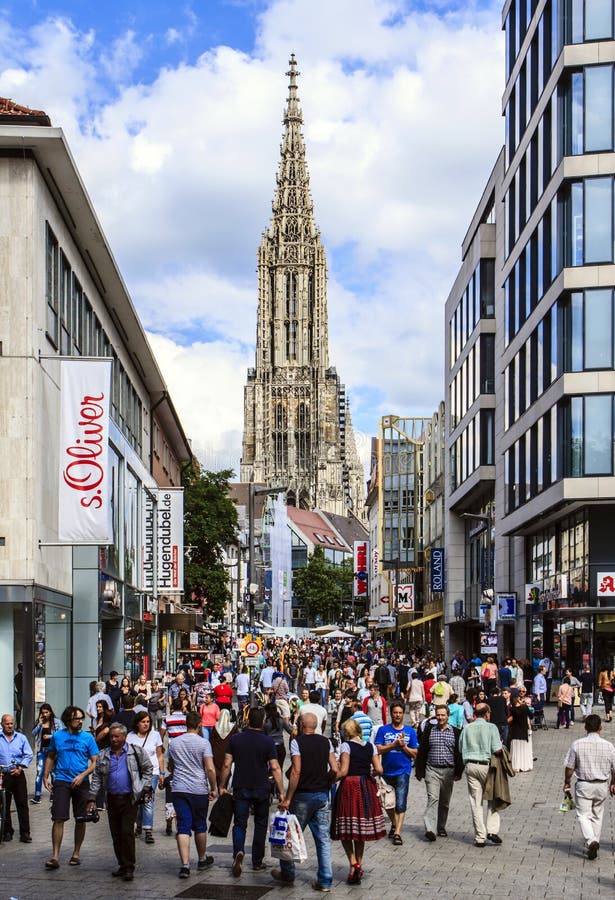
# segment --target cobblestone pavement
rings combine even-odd
[[[474,847],[465,778],[455,786],[448,826],[449,838],[425,843],[422,820],[425,798],[424,784],[411,780],[403,847],[394,847],[386,839],[367,847],[362,887],[346,885],[346,861],[339,842],[333,845],[334,892],[339,898],[364,893],[390,900],[438,897],[442,900],[507,897],[523,898],[615,896],[615,799],[607,802],[599,858],[591,862],[584,858],[575,812],[559,813],[564,755],[572,740],[585,734],[580,722],[568,731],[551,729],[534,733],[535,771],[517,776],[511,783],[513,805],[502,813],[502,846]],[[310,859],[298,867],[295,886],[282,888],[272,883],[270,872],[252,873],[248,856],[241,879],[233,879],[230,870],[232,859],[230,839],[212,839],[207,850],[215,856],[215,865],[205,873],[197,873],[194,849],[190,881],[178,880],[178,858],[174,839],[165,836],[163,795],[158,793],[154,846],[138,841],[136,878],[133,883],[118,882],[109,875],[115,864],[104,812],[98,825],[89,825],[82,851],[82,866],[69,868],[72,827],[67,828],[59,870],[46,872],[43,864],[50,854],[50,824],[47,801],[30,807],[34,842],[27,846],[16,841],[0,846],[0,900],[41,900],[58,897],[97,900],[144,898],[148,900],[168,900],[197,885],[203,890],[191,895],[208,900],[240,900],[243,886],[260,887],[267,900],[297,900],[317,895],[309,888],[317,870],[312,836],[305,835]],[[615,723],[605,724],[603,736],[615,742]],[[546,716],[552,721],[556,712],[550,708]]]

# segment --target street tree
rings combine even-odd
[[[318,616],[327,621],[334,621],[342,611],[342,599],[347,590],[346,582],[348,575],[346,567],[337,567],[325,559],[323,547],[316,546],[305,567],[293,571],[293,593],[300,604],[306,608],[309,622],[314,622]]]
[[[229,494],[229,483],[234,474],[230,469],[217,472],[202,470],[195,460],[183,473],[182,482],[184,489],[184,537],[187,554],[184,577],[186,598],[202,608],[207,619],[218,622],[223,616],[226,604],[231,600],[227,570],[222,561],[224,546],[236,541],[238,520],[236,507]]]

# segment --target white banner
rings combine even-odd
[[[110,475],[108,461],[109,423],[109,402],[111,383],[111,360],[81,360],[77,358],[61,361],[61,408],[60,415],[58,539],[74,544],[87,543],[111,544],[113,540],[111,517]]]
[[[183,488],[165,488],[158,491],[157,521],[157,552],[158,567],[157,590],[158,595],[183,592],[184,586],[184,533],[183,510]]]

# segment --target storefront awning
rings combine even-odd
[[[413,621],[400,626],[400,630],[403,630],[416,627],[434,619],[443,617],[443,612],[437,612],[420,618]]]
[[[199,612],[178,612],[174,613],[161,613],[159,616],[159,630],[164,630],[186,632],[197,632],[203,630],[203,615]]]

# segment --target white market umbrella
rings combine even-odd
[[[323,625],[310,629],[311,632],[317,634],[328,634],[328,633],[336,630],[336,625]]]
[[[350,633],[339,630],[335,630],[325,635],[326,639],[349,638],[354,637]]]

